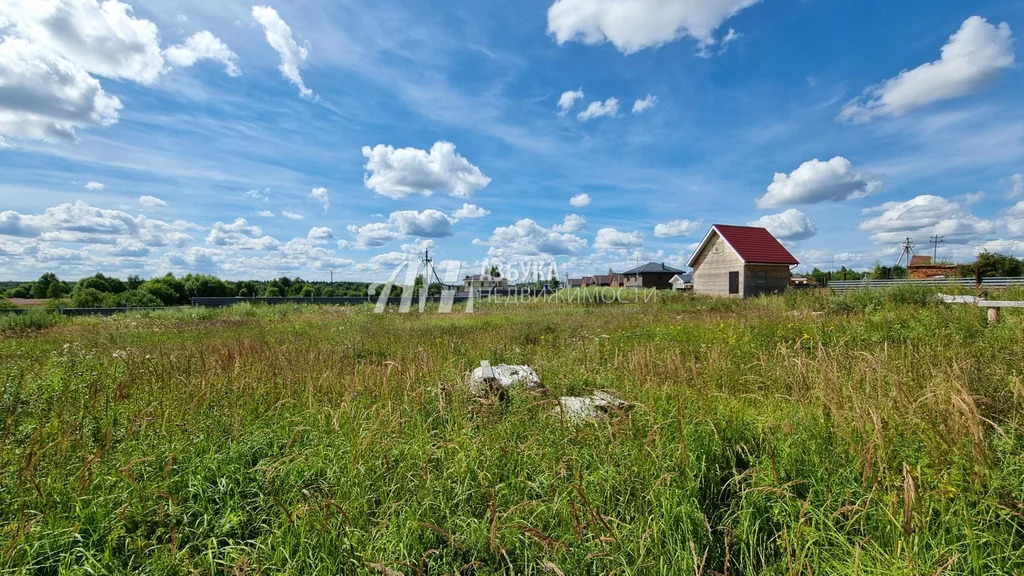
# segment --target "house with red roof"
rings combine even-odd
[[[693,268],[693,288],[695,293],[742,298],[783,291],[789,286],[791,268],[799,264],[796,258],[765,228],[715,224],[710,229],[686,265]]]

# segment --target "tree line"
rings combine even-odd
[[[60,280],[54,273],[47,272],[34,282],[6,284],[7,289],[0,294],[8,298],[47,299],[54,305],[87,308],[120,307],[151,307],[187,305],[196,297],[366,297],[369,284],[360,282],[312,282],[297,278],[282,277],[268,281],[226,281],[211,275],[191,274],[179,278],[171,274],[144,280],[137,275],[132,275],[123,280],[100,273],[72,282]]]

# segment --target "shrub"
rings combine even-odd
[[[58,314],[48,311],[40,309],[34,309],[27,312],[19,314],[7,314],[0,316],[0,332],[24,332],[42,329],[54,326],[65,322],[66,318]]]
[[[165,306],[163,302],[151,293],[141,290],[130,290],[114,296],[110,301],[115,307],[160,307]]]

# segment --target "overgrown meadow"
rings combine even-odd
[[[980,308],[939,304],[926,291],[905,289],[840,295],[807,292],[740,302],[661,294],[656,301],[627,304],[477,304],[474,314],[374,314],[371,307],[236,307],[221,311],[189,310],[63,321],[50,315],[0,316],[0,572],[15,574],[908,574],[1018,574],[1024,572],[1024,315],[1007,310],[1000,325],[989,327]],[[542,396],[513,393],[507,405],[481,403],[462,393],[461,382],[480,360],[533,365],[551,393]],[[634,406],[602,422],[571,425],[552,413],[558,395],[590,394],[595,389],[613,390]]]

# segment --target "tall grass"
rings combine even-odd
[[[0,334],[9,333],[24,333],[52,327],[64,323],[67,319],[57,314],[45,309],[31,309],[21,313],[6,313],[0,314]]]
[[[246,307],[225,310],[146,313],[76,321],[73,325],[0,341],[0,570],[13,573],[582,574],[1010,574],[1024,572],[1024,437],[1021,426],[1024,318],[1008,310],[999,326],[988,327],[979,309],[947,306],[913,294],[851,294],[836,298],[810,293],[745,301],[715,300],[678,296],[643,305],[477,305],[477,314],[373,315],[370,308]],[[513,394],[510,405],[485,408],[461,392],[461,379],[480,360],[532,364],[552,393],[546,397]],[[635,407],[602,423],[573,426],[552,415],[553,397],[612,388]]]

